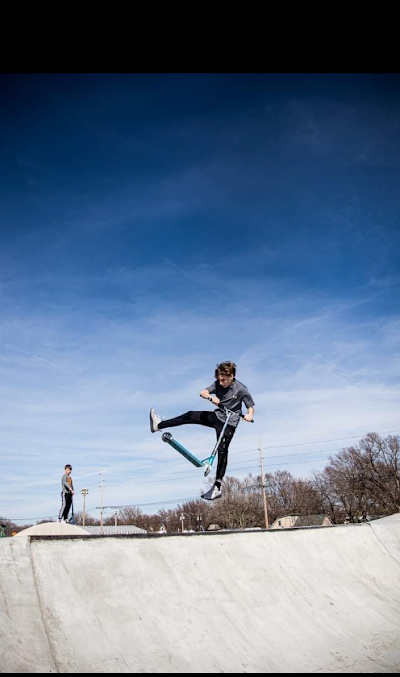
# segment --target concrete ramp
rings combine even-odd
[[[372,524],[281,531],[203,534],[191,536],[108,537],[4,539],[0,542],[0,672],[77,673],[231,673],[307,673],[312,672],[363,673],[398,672],[400,668],[400,514]]]

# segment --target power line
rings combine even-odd
[[[118,509],[130,507],[141,507],[157,505],[162,505],[173,504],[191,500],[199,500],[201,496],[192,497],[189,497],[177,499],[172,499],[164,501],[153,502],[145,503],[138,503],[126,505],[106,506],[104,508],[111,509]],[[96,509],[100,509],[97,506]]]
[[[319,443],[336,441],[340,441],[350,439],[360,439],[360,435],[352,436],[340,438],[334,438],[326,440],[321,440],[313,442],[293,443],[294,444],[279,445],[264,447],[263,446],[263,450],[269,449],[284,448],[294,446],[300,446]],[[396,430],[382,431],[379,435],[385,434],[389,434],[395,432],[400,432],[400,428]]]
[[[137,478],[132,478],[123,482],[106,485],[111,488],[130,485],[133,486],[139,486],[164,482],[170,476],[166,475],[162,479],[158,479],[143,481],[144,480],[137,481]],[[321,458],[319,459],[315,459],[303,461],[276,463],[269,463],[265,464],[265,467],[275,467],[283,465],[293,465],[311,463],[328,460],[325,458]],[[189,479],[194,479],[193,475],[188,475],[176,479],[179,481]],[[241,469],[243,470],[249,470],[260,467],[258,465],[251,465]],[[248,463],[250,459],[238,463],[231,464],[230,467],[241,465],[244,463]],[[312,452],[316,454],[321,452]],[[251,459],[252,460],[257,461],[257,459]]]
[[[295,447],[328,442],[349,440],[350,439],[360,439],[360,435],[353,436],[338,438],[333,438],[308,442],[298,442],[289,444],[264,446],[262,450],[285,448],[291,447]],[[230,455],[231,457],[236,455],[258,451],[258,447],[235,451],[230,451]],[[156,460],[152,465],[135,466],[135,472],[138,472],[142,470],[152,470],[158,462]],[[77,475],[75,481],[78,482],[87,477],[93,477],[97,475],[97,472],[92,472],[81,476]],[[118,464],[105,470],[105,474],[122,474],[127,471],[113,471],[113,468],[118,467]],[[378,435],[388,434],[396,432],[400,432],[400,429],[381,431]],[[165,464],[169,467],[177,466],[182,467],[184,462],[173,463],[167,462]],[[25,495],[26,491],[24,492],[16,492],[12,495]],[[267,458],[284,458],[284,456],[267,456]],[[321,453],[319,452],[303,452],[298,455],[304,455],[307,453]],[[88,488],[92,488],[96,486],[96,483],[88,485]],[[338,451],[335,449],[331,450],[331,452]],[[296,454],[290,454],[290,456],[294,456]],[[53,495],[49,493],[48,496]]]
[[[301,446],[326,442],[339,441],[353,439],[360,439],[360,435],[340,438],[334,438],[309,442],[303,442],[281,445],[274,445],[261,448],[264,450],[284,448]],[[321,450],[310,452],[305,452],[273,456],[267,456],[267,459],[279,458],[285,458],[323,453],[333,453],[341,449],[333,449],[329,450]],[[322,458],[309,461],[298,461],[294,460],[288,463],[284,462],[271,464],[266,464],[266,467],[271,467],[283,465],[294,465],[313,462],[320,462],[326,460]],[[231,452],[231,456],[257,451],[257,448],[250,449]],[[14,521],[20,521],[36,519],[44,519],[49,516],[44,517],[14,518]],[[146,482],[141,481],[139,484],[149,484],[161,482],[168,476],[164,476],[163,480],[150,480]],[[178,463],[166,463],[167,467],[172,467],[176,466],[183,467],[184,462]],[[109,484],[106,486],[113,487],[122,486],[130,481],[129,479],[121,483],[115,484]],[[379,432],[380,435],[400,432],[400,429]],[[77,478],[76,482],[85,477],[94,476],[96,473],[87,473],[87,474]],[[154,466],[146,466],[136,469],[139,470],[151,470]],[[178,479],[180,480],[189,479],[193,479],[193,475],[189,476],[187,475]],[[254,469],[255,466],[249,466],[241,470]],[[20,492],[12,495],[25,495],[27,492]],[[141,504],[144,505],[156,505],[162,503],[158,502],[159,503]],[[38,505],[52,502],[52,500],[42,502]],[[241,465],[241,462],[232,464],[230,466]],[[97,484],[88,485],[91,489]],[[242,462],[247,463],[248,460]],[[49,493],[48,496],[53,495]]]

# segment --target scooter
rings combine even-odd
[[[181,444],[168,432],[162,433],[162,440],[171,446],[195,466],[196,468],[205,467],[204,476],[208,476],[210,472],[219,447],[224,435],[227,426],[232,415],[236,413],[223,406],[223,410],[226,416],[226,419],[220,434],[213,450],[210,456],[202,460],[200,460]],[[244,415],[240,413],[240,417],[244,419]]]

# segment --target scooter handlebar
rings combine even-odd
[[[229,414],[235,414],[240,412],[235,412],[222,405],[223,410],[226,415]],[[254,418],[252,421],[248,421],[245,419],[245,415],[244,415],[240,413],[240,417],[250,423],[254,423]]]

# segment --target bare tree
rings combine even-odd
[[[128,506],[119,509],[118,514],[118,523],[125,525],[133,525],[138,526],[138,522],[139,522],[143,515],[142,511],[139,507],[133,506]]]
[[[390,513],[400,511],[400,436],[388,436],[385,440],[375,433],[371,433],[361,440],[360,446],[367,486],[374,498],[382,507],[386,511]]]
[[[178,508],[174,510],[160,510],[158,514],[160,518],[162,526],[164,526],[168,533],[178,533],[181,528],[180,513],[181,515],[182,510]]]
[[[369,433],[357,446],[353,446],[343,449],[334,457],[330,457],[329,462],[323,473],[314,474],[314,486],[335,519],[346,517],[351,521],[357,521],[368,513],[383,514],[391,514],[400,510],[400,440],[399,436],[382,439],[377,433]]]
[[[0,517],[0,522],[3,528],[5,536],[9,537],[10,536],[32,526],[32,524],[18,525],[9,519],[7,518]]]
[[[319,512],[327,515],[334,524],[344,521],[345,516],[343,506],[338,501],[335,493],[332,488],[331,480],[327,472],[319,472],[315,471],[313,474],[312,484],[315,491],[319,498],[320,508]]]
[[[100,519],[91,517],[87,512],[85,515],[85,526],[99,526],[100,524]],[[79,526],[83,526],[83,512],[78,511],[80,512],[75,512],[74,515],[75,524]]]
[[[290,472],[277,470],[274,474],[268,473],[265,481],[267,493],[269,519],[272,523],[279,517],[289,514],[309,515],[323,512],[323,506],[320,495],[312,481],[307,479],[295,478]]]
[[[329,464],[325,470],[331,490],[331,494],[343,507],[350,521],[357,521],[359,516],[364,512],[367,499],[367,489],[365,468],[360,450],[356,447],[351,447],[343,449],[334,457],[329,457]]]
[[[206,530],[208,527],[211,521],[212,510],[210,505],[204,501],[200,500],[194,500],[183,503],[181,511],[185,516],[185,528],[188,530],[197,531]]]

